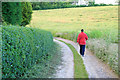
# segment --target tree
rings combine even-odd
[[[18,25],[20,25],[22,21],[22,8],[21,10],[22,7],[20,2],[3,2],[2,5],[2,17],[5,22],[7,22],[7,24]]]
[[[22,2],[22,16],[23,20],[22,21],[21,26],[24,26],[30,23],[32,16],[32,6],[30,2]]]

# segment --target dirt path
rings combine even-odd
[[[73,54],[69,47],[65,44],[62,42],[55,40],[53,41],[56,42],[61,46],[62,58],[62,65],[59,66],[57,72],[57,74],[55,74],[55,78],[74,78],[74,59],[73,61],[74,57],[73,59]]]
[[[118,76],[112,72],[112,71],[109,66],[100,61],[97,57],[96,59],[96,56],[92,54],[89,50],[86,49],[85,53],[85,57],[82,57],[82,58],[84,62],[84,64],[89,75],[89,78],[118,78]],[[74,46],[77,51],[79,52],[79,45],[76,43],[72,41],[60,38],[54,38],[56,39],[64,41],[67,43],[69,43]]]

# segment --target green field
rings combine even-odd
[[[32,20],[30,25],[29,26],[35,27],[47,30],[54,31],[59,31],[57,32],[64,31],[77,31],[81,29],[82,28],[83,28],[87,31],[92,30],[103,30],[110,29],[114,30],[113,29],[117,31],[118,27],[118,17],[117,13],[118,9],[118,6],[106,6],[104,7],[93,7],[71,8],[59,9],[43,10],[33,11]]]
[[[73,35],[73,33],[80,32],[81,29],[83,28],[88,35],[89,38],[103,38],[109,42],[118,42],[118,6],[101,6],[97,7],[90,7],[72,8],[57,9],[43,10],[39,10],[33,11],[32,18],[32,20],[30,24],[26,26],[30,27],[34,27],[47,30],[52,32],[53,34],[53,36],[59,36],[60,34],[60,37],[68,39],[75,41],[77,39],[72,39],[70,35],[75,36],[78,36],[75,34]],[[64,34],[61,35],[61,33],[65,33]],[[69,33],[68,36],[66,33]],[[71,32],[72,34],[70,34]],[[72,37],[74,38],[76,37]]]

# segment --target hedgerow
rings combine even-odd
[[[41,62],[46,59],[49,55],[49,53],[48,53],[53,45],[53,38],[51,33],[43,30],[32,28],[21,27],[11,26],[3,26],[2,33],[2,41],[3,39],[2,44],[2,77],[5,78],[15,78],[24,76],[26,72],[26,70],[30,69],[32,65],[37,64],[40,62]]]

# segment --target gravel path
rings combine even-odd
[[[118,76],[112,72],[112,71],[109,66],[105,64],[100,60],[97,58],[96,57],[96,56],[92,54],[89,50],[86,49],[85,53],[85,57],[82,57],[82,58],[84,62],[84,64],[89,75],[89,78],[118,78]],[[75,48],[78,52],[79,54],[79,45],[76,43],[72,41],[60,38],[54,38],[56,39],[64,41],[67,43],[69,43],[75,47]]]
[[[67,45],[62,42],[55,40],[53,41],[56,42],[61,46],[62,58],[62,65],[59,66],[56,74],[55,73],[55,78],[74,78],[74,59],[73,61],[74,57],[73,59],[73,54],[71,50]]]

